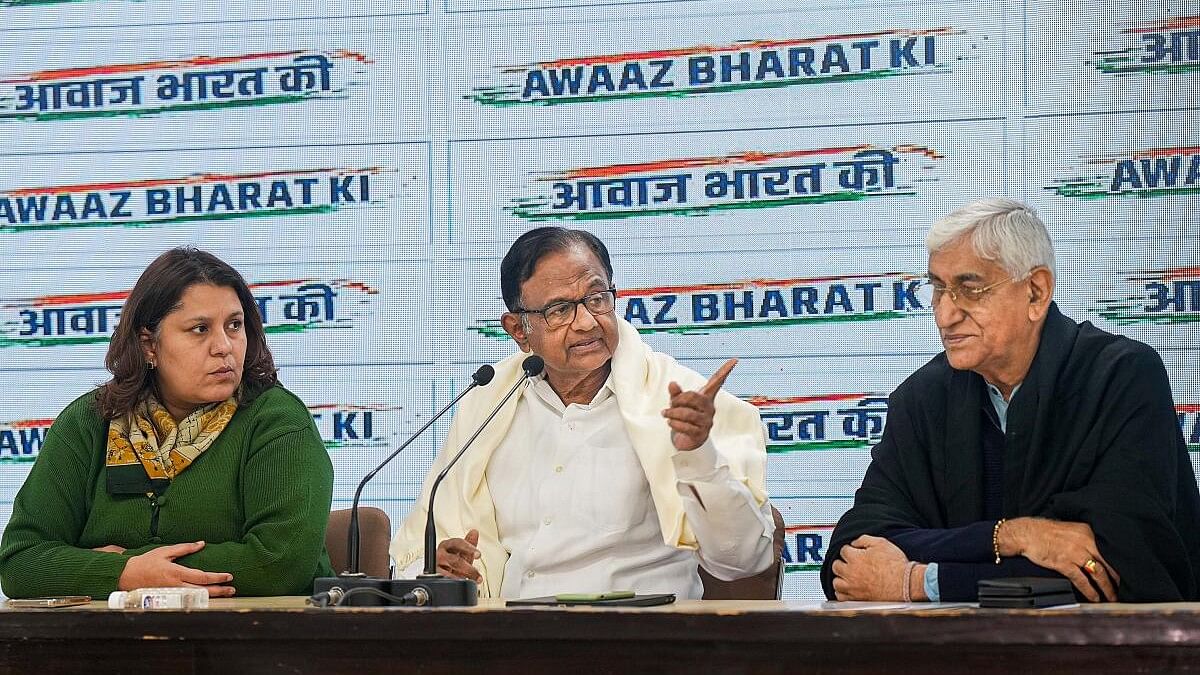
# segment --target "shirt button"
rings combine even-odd
[[[549,516],[543,519],[543,524],[547,526],[551,524],[552,520]]]
[[[561,465],[557,465],[556,467],[555,465],[555,472],[558,473],[562,473],[564,469],[565,468]]]
[[[530,571],[527,571],[526,575],[528,578],[532,578],[535,576],[535,572],[532,570],[528,570]]]

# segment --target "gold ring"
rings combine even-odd
[[[1096,560],[1092,558],[1088,558],[1082,566],[1090,575],[1096,575],[1098,571],[1098,564]]]

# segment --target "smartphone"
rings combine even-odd
[[[12,608],[52,608],[76,606],[91,603],[91,597],[84,595],[82,596],[67,596],[38,598],[16,599],[9,599],[6,601],[8,606]]]
[[[577,603],[596,602],[610,600],[629,599],[635,596],[634,591],[608,591],[610,592],[592,593],[564,593],[555,595],[554,599],[559,602],[573,602]]]
[[[675,595],[670,593],[636,595],[629,592],[609,592],[596,594],[560,594],[555,596],[515,599],[506,601],[506,606],[569,606],[614,607],[650,606],[669,604],[675,602]],[[581,600],[577,598],[586,598]]]

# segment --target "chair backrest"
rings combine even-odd
[[[358,511],[359,533],[359,571],[373,577],[389,578],[390,574],[390,559],[388,551],[391,537],[390,520],[387,514],[379,508],[360,506]],[[326,534],[325,543],[335,573],[339,574],[347,569],[347,551],[350,509],[331,511]]]
[[[785,544],[785,525],[780,513],[772,506],[772,514],[775,526],[774,539],[774,563],[761,573],[752,576],[730,581],[723,581],[714,577],[701,567],[699,572],[704,588],[703,599],[712,600],[754,599],[772,600],[781,598],[783,575],[785,570],[782,557]]]

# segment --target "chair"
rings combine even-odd
[[[786,538],[785,524],[779,511],[772,505],[771,510],[775,526],[774,537],[774,563],[761,573],[752,576],[730,581],[723,581],[716,578],[701,567],[699,573],[704,587],[703,600],[725,600],[748,599],[775,600],[781,597],[783,577],[785,568],[782,559]]]
[[[358,511],[359,537],[359,563],[360,571],[372,577],[387,578],[391,576],[389,549],[391,534],[389,516],[379,508],[360,506]],[[350,509],[331,511],[326,533],[325,542],[334,572],[338,574],[346,570],[348,563],[347,556],[348,534],[350,518]]]

